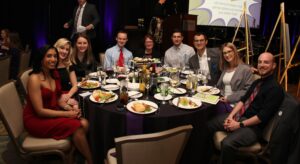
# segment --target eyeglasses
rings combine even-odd
[[[194,40],[194,42],[204,42],[205,40],[206,39],[202,39],[198,40]]]
[[[223,55],[226,55],[234,51],[230,50],[229,51],[225,51],[224,50]]]

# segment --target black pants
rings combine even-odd
[[[221,147],[220,162],[223,164],[230,164],[234,163],[235,159],[235,153],[239,147],[249,146],[253,144],[258,141],[259,133],[261,132],[255,128],[243,127],[245,128],[240,128],[234,131],[229,133],[223,140],[221,143]],[[213,136],[216,131],[226,131],[224,128],[223,124],[225,119],[227,118],[228,114],[224,114],[217,117],[212,120],[208,123],[208,129],[211,137],[209,138],[213,138]],[[247,119],[242,117],[240,120],[244,120]]]

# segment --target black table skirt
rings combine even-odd
[[[207,149],[209,145],[209,140],[206,125],[207,121],[212,118],[215,114],[213,105],[203,103],[200,108],[193,110],[188,110],[180,109],[168,103],[166,104],[161,104],[158,113],[144,115],[143,122],[143,133],[145,134],[170,129],[178,126],[190,124],[194,127],[188,142],[182,156],[181,163],[187,164],[192,163],[208,163],[207,154]],[[122,111],[117,110],[118,101],[105,105],[92,102],[86,97],[85,104],[86,116],[90,124],[88,137],[94,161],[94,163],[103,163],[107,153],[110,148],[115,147],[114,142],[114,137],[126,136],[126,112],[130,112],[125,109]],[[159,104],[158,100],[152,100],[155,102]]]

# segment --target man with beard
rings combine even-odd
[[[284,98],[284,92],[282,88],[274,78],[273,75],[274,69],[276,68],[276,64],[274,58],[272,54],[268,52],[264,52],[259,56],[258,61],[258,72],[261,77],[261,79],[254,81],[250,88],[237,104],[234,108],[231,113],[219,116],[208,123],[208,128],[211,135],[218,131],[226,131],[230,133],[226,136],[221,143],[221,153],[220,157],[221,163],[229,164],[234,163],[235,159],[235,153],[238,149],[240,147],[248,146],[256,142],[261,138],[263,130],[266,125],[274,115],[277,111],[281,104]]]

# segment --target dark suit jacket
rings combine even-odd
[[[219,61],[221,53],[220,49],[218,48],[207,48],[207,54],[209,69],[210,74],[211,78],[211,79],[209,82],[209,84],[216,84],[220,76],[221,72],[219,69]],[[197,54],[194,54],[189,60],[189,64],[191,69],[198,69],[200,68],[199,63],[199,59]]]
[[[91,39],[95,38],[96,36],[96,30],[95,32],[96,27],[100,20],[99,17],[96,7],[94,4],[86,3],[83,13],[82,18],[82,26],[86,26],[90,24],[92,24],[94,25],[94,29],[93,29],[86,31],[87,36]],[[78,6],[74,9],[73,14],[73,18],[67,23],[71,26],[72,25],[74,29],[75,27],[74,22],[76,15],[77,10],[79,6]]]

